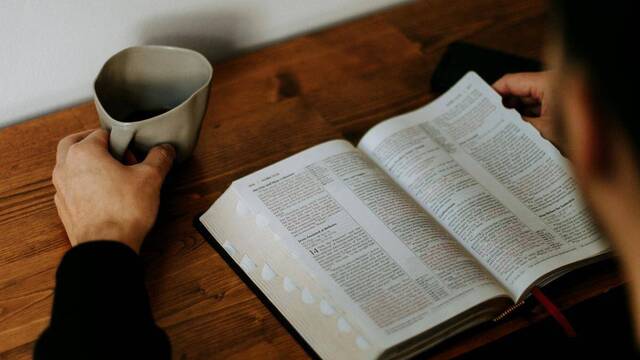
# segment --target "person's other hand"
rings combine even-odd
[[[127,154],[127,162],[131,165],[124,165],[110,155],[108,149],[109,135],[105,130],[99,129],[69,135],[58,143],[56,164],[51,178],[56,189],[54,198],[58,213],[73,246],[85,242],[97,240],[112,240],[122,242],[138,252],[146,235],[154,224],[159,207],[161,186],[175,158],[175,150],[169,145],[154,146],[142,162],[137,163],[131,153]]]
[[[549,71],[542,72],[531,72],[508,74],[496,81],[492,86],[503,98],[504,105],[509,108],[514,108],[522,115],[523,119],[529,122],[540,131],[543,137],[554,143],[557,147],[562,148],[562,144],[560,144],[556,129],[556,125],[550,115],[551,106],[550,75]]]

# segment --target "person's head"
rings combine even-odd
[[[638,77],[634,47],[637,42],[634,28],[635,3],[630,1],[597,2],[593,1],[552,0],[551,23],[548,50],[548,64],[552,71],[552,117],[556,118],[558,136],[572,165],[577,182],[595,218],[619,255],[629,282],[636,327],[636,338],[640,344],[640,123],[636,116]]]
[[[553,107],[559,134],[564,141],[566,154],[571,161],[576,178],[596,218],[613,242],[617,242],[621,232],[629,231],[629,219],[634,219],[640,225],[640,123],[637,118],[636,107],[640,100],[637,96],[638,76],[634,47],[637,42],[633,29],[634,23],[635,3],[630,1],[595,2],[591,1],[552,0],[552,4],[549,43],[547,51],[549,66],[552,70]]]

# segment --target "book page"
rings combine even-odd
[[[262,219],[300,260],[336,303],[344,308],[360,322],[359,327],[368,331],[367,337],[387,347],[425,331],[464,311],[493,298],[509,296],[507,292],[435,221],[382,171],[347,141],[337,140],[314,147],[234,182],[231,187],[258,218]]]
[[[379,347],[378,343],[365,336],[362,330],[341,307],[336,304],[302,266],[275,234],[265,227],[265,223],[248,209],[241,206],[239,195],[232,189],[227,189],[200,218],[200,222],[214,238],[209,240],[215,240],[222,248],[220,253],[225,252],[240,268],[250,280],[269,301],[278,310],[322,359],[339,358],[358,360],[378,358],[385,349]]]
[[[382,168],[426,210],[433,216],[512,293],[515,300],[522,297],[535,280],[556,269],[602,253],[608,249],[590,218],[587,210],[580,198],[566,161],[550,143],[542,138],[532,126],[522,120],[517,112],[503,108],[500,96],[475,73],[469,73],[445,94],[430,104],[416,111],[388,120],[371,129],[358,146]]]

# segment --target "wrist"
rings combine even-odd
[[[122,243],[130,247],[134,252],[139,253],[141,245],[144,239],[144,232],[142,232],[132,229],[132,227],[125,227],[120,223],[113,221],[106,221],[101,223],[84,226],[74,233],[73,237],[70,239],[73,246],[84,243],[95,241],[108,240]]]

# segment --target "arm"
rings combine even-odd
[[[113,359],[131,358],[170,359],[170,342],[165,333],[155,325],[152,315],[144,283],[142,264],[138,255],[129,247],[120,242],[110,241],[93,241],[81,244],[71,249],[64,257],[57,271],[55,295],[50,324],[39,338],[34,351],[34,359],[67,358],[109,358]]]
[[[171,358],[169,338],[154,322],[145,288],[142,263],[138,253],[144,238],[153,225],[158,210],[160,189],[174,158],[174,151],[169,145],[153,148],[142,163],[138,163],[129,155],[129,166],[120,163],[108,153],[108,134],[104,129],[70,135],[62,140],[58,146],[56,166],[53,173],[53,182],[57,191],[54,198],[58,212],[73,247],[64,257],[57,271],[53,309],[49,326],[38,339],[34,353],[35,359],[61,358]]]

